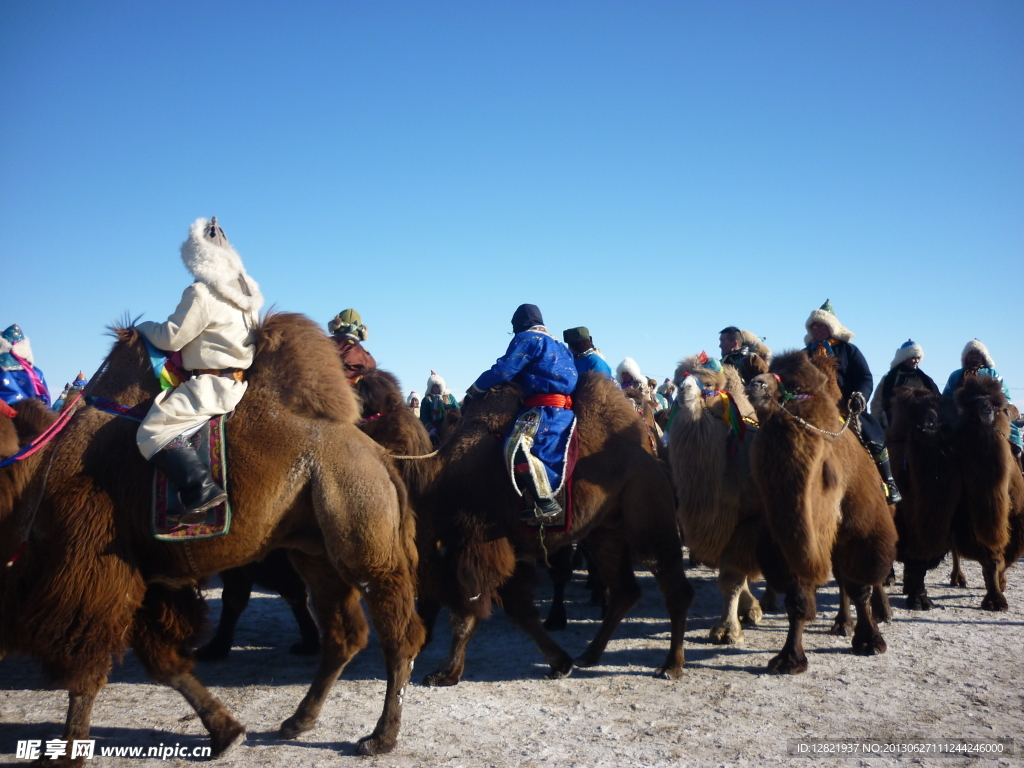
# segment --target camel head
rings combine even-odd
[[[786,400],[799,395],[831,395],[828,376],[813,363],[803,350],[793,350],[774,357],[768,374],[760,374],[752,379],[747,386],[746,393],[761,418],[774,411],[775,407]]]
[[[955,409],[947,399],[924,388],[899,387],[894,390],[892,404],[892,422],[889,429],[890,435],[907,437],[913,430],[929,441],[935,438],[943,431],[948,431],[952,426],[956,417]]]
[[[966,378],[964,385],[956,392],[955,399],[960,418],[965,421],[989,429],[994,429],[1006,435],[1009,431],[1010,412],[1007,401],[999,381],[989,376],[972,376]]]
[[[405,407],[405,402],[402,396],[398,381],[392,373],[380,369],[375,369],[362,376],[355,386],[356,392],[361,402],[361,415],[364,419],[377,414],[385,414]]]

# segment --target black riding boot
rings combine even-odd
[[[891,468],[887,450],[883,448],[883,452],[875,458],[877,468],[885,486],[886,490],[887,501],[890,505],[894,505],[901,501],[902,497],[897,487],[891,472]]]
[[[212,478],[210,470],[202,461],[193,448],[175,446],[161,449],[149,461],[164,472],[177,488],[180,496],[183,511],[179,518],[179,522],[186,525],[193,525],[201,523],[205,520],[207,510],[227,500],[227,494]]]

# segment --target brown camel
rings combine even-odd
[[[188,649],[201,627],[203,607],[196,580],[260,557],[275,547],[292,547],[296,566],[308,585],[323,634],[323,653],[311,687],[295,713],[281,726],[281,736],[292,737],[313,727],[327,694],[346,663],[366,644],[369,630],[358,600],[365,599],[384,654],[388,677],[383,711],[372,734],[358,743],[363,754],[383,753],[395,747],[401,716],[401,698],[424,633],[414,609],[415,527],[402,482],[383,460],[383,450],[355,428],[356,402],[339,368],[333,343],[309,320],[297,315],[269,315],[257,332],[257,353],[248,374],[249,391],[227,424],[230,496],[235,513],[230,535],[187,543],[166,543],[152,540],[147,515],[152,472],[135,447],[136,423],[91,407],[81,409],[48,451],[33,458],[39,480],[16,508],[0,510],[0,554],[6,560],[28,532],[23,555],[0,575],[0,649],[36,657],[70,699],[63,739],[87,739],[93,700],[104,685],[113,659],[132,647],[151,676],[183,693],[210,733],[214,757],[243,741],[245,730],[195,677]],[[119,328],[105,368],[91,383],[89,395],[142,409],[158,390],[145,347],[134,328]],[[4,469],[0,484],[16,482]]]
[[[954,546],[962,557],[980,562],[987,592],[981,604],[984,610],[1007,611],[1008,607],[1004,593],[1006,588],[1006,571],[1024,552],[1024,478],[1012,454],[1008,440],[1010,419],[1008,405],[999,381],[989,376],[968,377],[955,395],[959,417],[953,438],[954,454],[962,476],[963,490],[953,522]]]
[[[248,605],[253,587],[257,585],[279,592],[289,605],[296,619],[302,639],[290,648],[292,654],[311,655],[319,652],[319,633],[308,608],[306,587],[283,551],[271,553],[267,558],[222,573],[221,613],[215,636],[195,654],[200,660],[224,660],[231,650],[236,623]],[[417,456],[430,453],[432,449],[429,436],[422,423],[405,404],[397,379],[389,372],[379,369],[372,369],[360,377],[354,387],[360,409],[359,429],[394,455]],[[406,460],[396,464],[415,507],[415,500],[429,482],[434,464],[430,462]],[[428,561],[421,559],[420,568],[426,567]]]
[[[499,600],[510,620],[530,634],[551,667],[548,678],[561,678],[572,672],[574,660],[545,632],[533,601],[534,563],[543,550],[549,553],[587,536],[588,549],[608,593],[608,610],[595,638],[575,663],[581,666],[596,666],[616,626],[639,599],[639,589],[632,570],[635,561],[651,569],[665,598],[671,627],[670,652],[656,674],[675,680],[682,675],[685,622],[693,591],[685,575],[670,482],[661,464],[647,452],[647,434],[634,409],[611,380],[597,373],[584,373],[573,395],[573,408],[578,419],[579,457],[572,483],[572,521],[568,532],[528,529],[519,519],[522,505],[504,468],[503,440],[521,407],[521,390],[513,384],[492,388],[484,398],[466,403],[458,430],[441,449],[439,475],[421,505],[424,516],[437,521],[442,587],[439,593],[450,613],[453,635],[450,653],[440,669],[426,677],[426,685],[457,685],[464,669],[466,648],[479,622],[490,614],[492,604]]]
[[[738,373],[733,366],[714,368],[700,362],[701,356],[695,355],[683,360],[676,369],[677,399],[670,431],[669,456],[676,493],[678,516],[691,557],[710,567],[719,569],[718,586],[724,597],[722,616],[711,629],[710,640],[716,643],[743,643],[743,632],[740,618],[755,626],[763,614],[749,589],[747,580],[761,576],[756,549],[763,516],[761,498],[750,472],[750,451],[758,426],[752,420],[754,411],[746,396]]]
[[[962,480],[953,451],[953,431],[956,418],[956,407],[947,399],[924,388],[899,387],[894,392],[891,407],[892,419],[886,431],[886,440],[895,479],[904,499],[897,505],[896,522],[899,537],[896,557],[904,563],[903,591],[906,596],[906,608],[910,610],[930,610],[933,606],[924,584],[926,572],[938,566],[951,547],[953,516],[962,495]]]
[[[768,663],[769,670],[796,674],[808,669],[802,643],[803,627],[816,616],[815,590],[828,580],[830,567],[842,592],[857,605],[857,621],[853,636],[853,651],[866,655],[885,652],[886,647],[872,611],[884,612],[888,605],[881,587],[889,573],[896,554],[896,528],[871,458],[840,416],[833,367],[827,375],[800,350],[774,357],[770,373],[757,375],[746,389],[759,417],[760,427],[751,451],[751,469],[764,503],[766,529],[759,542],[759,562],[770,585],[784,594],[790,628],[782,651]],[[843,603],[833,631],[844,635]]]

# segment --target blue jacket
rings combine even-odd
[[[596,371],[614,379],[614,376],[610,367],[601,354],[597,349],[592,348],[574,358],[574,363],[578,373],[581,374],[587,371]]]
[[[956,390],[962,385],[964,376],[964,369],[960,368],[951,373],[943,390],[942,396],[953,401]],[[982,375],[989,376],[997,380],[1000,384],[1007,401],[1011,401],[1009,390],[1001,376],[995,369],[987,367],[982,367],[977,370],[977,375]]]
[[[556,394],[569,395],[575,390],[578,375],[572,354],[566,346],[545,332],[532,329],[514,335],[506,352],[491,368],[480,375],[473,385],[482,391],[494,386],[512,380],[522,387],[525,397],[537,394]]]
[[[46,393],[40,396],[34,395],[31,381],[23,369],[15,370],[0,370],[0,398],[10,405],[25,399],[36,397],[41,400],[49,407],[50,401],[48,386],[41,370],[37,367],[33,366],[34,371],[42,383]]]

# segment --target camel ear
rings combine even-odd
[[[753,375],[751,377],[769,372],[769,364],[763,357],[756,353],[753,353],[747,357],[747,364],[750,370]]]

